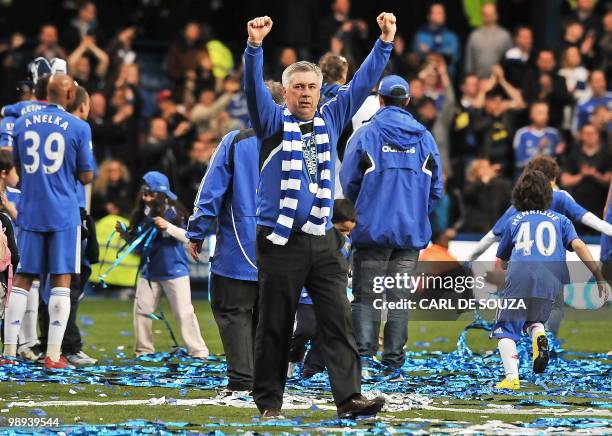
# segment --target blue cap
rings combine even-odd
[[[52,70],[51,66],[47,60],[43,57],[37,57],[31,62],[28,67],[32,81],[35,85],[37,83],[38,79],[44,76],[44,75],[51,74]]]
[[[378,94],[389,97],[402,98],[409,98],[409,85],[407,81],[401,77],[396,75],[390,75],[383,78],[380,83],[378,90]]]
[[[170,189],[168,177],[163,174],[159,172],[155,171],[151,171],[146,173],[143,177],[143,179],[147,186],[154,192],[158,192],[163,193],[172,200],[176,200],[177,197]]]

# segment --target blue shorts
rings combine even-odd
[[[506,309],[499,309],[496,321],[492,329],[490,337],[499,339],[503,338],[507,338],[518,341],[530,325],[537,323],[544,324],[549,318],[553,304],[552,300],[537,298],[523,298],[526,308]]]
[[[81,227],[56,232],[40,232],[21,229],[18,238],[18,247],[20,255],[20,261],[16,273],[38,275],[44,273],[57,275],[64,274],[80,274],[81,260]]]

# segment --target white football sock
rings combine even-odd
[[[518,363],[519,363],[517,350],[515,341],[508,338],[503,338],[498,341],[498,345],[506,377],[506,379],[511,380],[519,378],[518,367]]]
[[[529,333],[532,339],[538,334],[540,333],[544,333],[545,335],[545,329],[543,324],[539,323],[536,323],[532,324],[528,327]]]
[[[71,303],[70,300],[70,289],[61,287],[52,288],[48,306],[49,310],[49,321],[48,340],[47,355],[54,361],[59,361],[60,357],[60,350],[69,316]]]
[[[16,357],[16,347],[19,333],[23,317],[26,310],[28,298],[28,291],[22,288],[17,287],[13,287],[11,291],[5,313],[4,326],[4,352],[5,356]]]
[[[19,345],[30,347],[34,345],[38,342],[37,327],[39,299],[39,281],[34,281],[30,289],[28,297],[27,306],[22,322],[21,329],[19,333]]]

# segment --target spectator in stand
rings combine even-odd
[[[509,32],[501,27],[497,23],[498,18],[496,6],[492,3],[485,3],[481,9],[483,25],[471,33],[468,39],[465,54],[465,73],[474,73],[479,77],[485,77],[490,75],[492,71],[492,67],[500,62],[503,56],[512,46],[512,40]]]
[[[233,83],[225,85],[225,92],[218,97],[217,97],[213,89],[203,90],[199,97],[198,102],[193,108],[190,116],[191,122],[195,125],[197,132],[208,131],[211,127],[211,123],[230,103],[234,95],[239,89],[239,84]]]
[[[402,77],[414,77],[420,68],[421,60],[417,54],[407,50],[405,39],[400,34],[396,34],[394,41],[394,45],[390,60],[391,66],[391,71]]]
[[[515,30],[514,37],[514,46],[506,52],[503,60],[501,64],[504,69],[505,75],[509,83],[518,88],[522,87],[525,76],[532,67],[533,63],[533,37],[532,30],[528,27],[524,26],[520,26]]]
[[[180,189],[178,193],[180,201],[185,204],[193,204],[203,176],[206,172],[208,165],[217,145],[218,139],[211,134],[206,133],[201,135],[199,139],[193,142],[188,153],[188,162],[180,166],[178,170],[178,180]]]
[[[272,79],[280,82],[283,71],[290,65],[298,61],[298,58],[296,49],[292,47],[285,46],[280,49],[278,57],[278,61],[274,64],[274,68],[271,70],[269,75]]]
[[[585,31],[583,25],[576,21],[570,21],[565,25],[565,29],[563,39],[561,43],[561,51],[565,50],[568,47],[575,47],[579,50],[586,65],[591,66],[594,60],[595,51],[594,53],[595,33],[591,31],[585,34]]]
[[[436,76],[440,78],[440,82],[443,92],[441,96],[442,105],[440,110],[431,97],[427,97],[421,100],[418,105],[418,114],[417,119],[432,133],[438,147],[443,168],[450,172],[451,171],[450,160],[450,138],[449,136],[454,115],[456,102],[455,95],[446,66],[444,58],[437,55],[436,63],[432,64]]]
[[[467,232],[486,233],[496,222],[499,217],[503,214],[510,204],[511,186],[510,181],[500,175],[501,169],[500,164],[492,164],[488,159],[477,159],[472,162],[468,171],[467,182],[464,191],[465,217],[464,224],[461,230]]]
[[[368,50],[367,46],[368,28],[367,23],[361,19],[352,19],[348,16],[352,5],[350,0],[334,0],[332,4],[332,13],[328,16],[322,19],[319,26],[320,44],[324,53],[329,46],[335,54],[343,54],[352,66],[351,72],[358,67]],[[346,52],[344,53],[339,53],[333,49],[334,41],[330,47],[330,42],[334,38],[338,39],[342,44]]]
[[[149,135],[145,143],[141,145],[139,158],[142,162],[141,170],[159,171],[168,176],[171,186],[177,186],[177,170],[176,166],[177,160],[174,151],[174,139],[170,134],[167,121],[161,117],[157,117],[150,120]]]
[[[5,102],[14,101],[17,96],[15,93],[15,83],[23,79],[23,71],[26,71],[28,64],[32,59],[31,48],[26,44],[26,40],[22,33],[15,32],[10,37],[8,44],[0,44],[0,74],[2,77],[0,84],[0,101]]]
[[[444,104],[445,88],[442,82],[442,78],[438,66],[442,62],[444,62],[444,57],[434,54],[427,55],[427,60],[424,67],[419,74],[419,78],[423,81],[424,87],[424,92],[425,96],[435,101],[437,107],[439,111]],[[444,68],[446,74],[448,74],[446,70],[446,64]]]
[[[608,81],[612,80],[612,11],[608,11],[603,18],[603,29],[601,37],[598,41],[596,49],[597,57],[597,66],[605,72]]]
[[[592,0],[577,0],[576,5],[576,9],[573,14],[572,18],[581,24],[584,28],[586,32],[591,32],[596,33],[600,30],[601,23],[598,18],[598,14],[595,12],[594,1]]]
[[[133,195],[131,191],[131,180],[129,172],[126,166],[118,160],[110,159],[102,162],[99,167],[98,176],[95,181],[93,187],[91,207],[91,215],[96,221],[107,215],[118,215],[127,217],[132,207]]]
[[[580,136],[581,146],[570,154],[563,169],[560,180],[563,187],[569,190],[576,201],[598,217],[602,216],[612,172],[612,157],[608,148],[602,146],[598,132],[595,126],[589,123],[582,126],[580,130]],[[587,233],[594,232],[589,228],[581,225],[577,227],[577,231]]]
[[[446,13],[444,5],[440,3],[433,3],[430,7],[427,19],[427,24],[421,27],[414,36],[413,45],[413,49],[423,60],[429,53],[435,53],[444,56],[450,76],[454,76],[460,57],[460,51],[459,40],[456,34],[450,30],[445,26],[446,18]]]
[[[59,45],[57,26],[50,24],[44,24],[41,28],[39,35],[39,45],[35,48],[33,53],[34,57],[44,56],[49,61],[54,58],[66,59],[66,52],[64,48]]]
[[[541,100],[546,101],[550,109],[550,114],[549,124],[556,128],[560,128],[563,120],[563,109],[565,105],[570,104],[573,100],[568,92],[565,79],[555,72],[556,63],[554,53],[550,50],[543,50],[538,53],[536,63],[536,67],[529,72],[525,77],[525,81],[523,87],[523,97],[528,104]]]
[[[88,121],[92,131],[92,143],[95,144],[94,151],[97,162],[101,162],[113,154],[111,150],[112,145],[110,139],[113,127],[111,122],[106,113],[106,99],[103,93],[97,92],[90,95],[90,109]]]
[[[241,86],[241,73],[237,73],[227,77],[225,80],[231,89],[237,89],[229,104],[225,109],[231,118],[240,122],[243,127],[248,127],[250,122],[246,98]]]
[[[213,72],[213,66],[211,58],[206,50],[201,50],[198,55],[198,61],[195,69],[186,71],[185,82],[183,98],[183,102],[186,107],[191,108],[196,103],[196,98],[203,89],[217,89],[218,84]]]
[[[321,95],[320,104],[323,104],[330,99],[336,96],[338,89],[347,82],[348,70],[348,62],[344,57],[327,52],[320,60],[319,63],[323,77],[323,82],[321,90]]]
[[[548,126],[548,118],[549,108],[547,102],[535,102],[530,107],[530,116],[531,124],[519,129],[514,136],[514,157],[516,170],[514,174],[515,178],[517,178],[531,159],[536,156],[541,155],[549,156],[553,157],[561,155],[565,150],[565,144],[560,135],[558,130]]]
[[[612,151],[612,110],[610,110],[605,106],[598,106],[593,113],[592,119],[592,123],[596,128],[598,130],[602,147],[606,147],[608,150]]]
[[[588,97],[587,85],[589,72],[582,64],[580,52],[576,47],[567,47],[563,53],[562,58],[562,67],[559,71],[559,75],[565,79],[566,84],[568,91],[574,102],[581,102]],[[574,104],[569,104],[564,107],[564,115],[562,128],[567,131],[571,130],[574,113]]]
[[[100,91],[103,87],[105,77],[108,70],[109,60],[108,55],[96,45],[95,39],[91,36],[85,36],[81,41],[77,48],[71,53],[68,59],[69,70],[74,79],[90,93]],[[90,56],[95,57],[97,65],[92,75],[92,72]]]
[[[136,27],[131,25],[121,29],[111,41],[106,49],[109,59],[108,83],[110,84],[114,83],[120,73],[121,69],[124,64],[133,64],[136,60],[136,54],[132,48],[132,44],[136,36]]]
[[[157,102],[161,118],[163,118],[166,122],[170,133],[176,137],[181,137],[185,135],[191,127],[188,119],[182,112],[182,108],[180,108],[174,100],[172,92],[166,89],[159,92],[157,96]]]
[[[576,121],[575,130],[579,130],[583,126],[591,121],[591,117],[594,111],[597,106],[605,106],[612,111],[612,92],[607,91],[607,84],[605,75],[602,70],[595,70],[591,72],[589,80],[589,85],[591,96],[581,103],[577,104],[575,117]]]
[[[511,177],[513,171],[512,140],[516,122],[517,112],[526,107],[519,91],[508,83],[504,76],[503,69],[497,65],[493,67],[493,73],[486,85],[479,93],[477,106],[483,105],[474,115],[474,132],[479,149],[477,154],[500,166],[507,177]],[[504,92],[509,98],[504,98]]]
[[[170,78],[178,86],[182,86],[187,72],[191,70],[195,70],[198,64],[198,55],[203,46],[200,25],[195,22],[190,22],[186,24],[181,35],[170,47],[167,60],[167,71]]]
[[[77,16],[72,20],[63,33],[62,40],[68,50],[72,51],[81,43],[84,38],[88,37],[100,40],[101,35],[100,34],[97,19],[97,11],[95,3],[92,1],[86,1],[81,3],[78,9]]]
[[[425,97],[425,86],[424,81],[420,78],[415,78],[409,81],[410,98],[405,108],[409,112],[416,117],[418,116],[418,107],[420,103]]]
[[[140,158],[135,151],[135,144],[137,144],[137,130],[136,115],[134,109],[134,95],[131,89],[126,86],[115,88],[110,101],[109,116],[111,123],[111,128],[109,131],[109,143],[112,148],[111,156],[120,159],[128,164],[128,166],[132,172]]]

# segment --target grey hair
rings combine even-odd
[[[318,78],[321,85],[323,81],[323,75],[321,70],[318,65],[307,61],[299,61],[292,64],[285,68],[282,74],[282,83],[283,87],[287,88],[289,84],[292,75],[297,72],[315,72]]]

